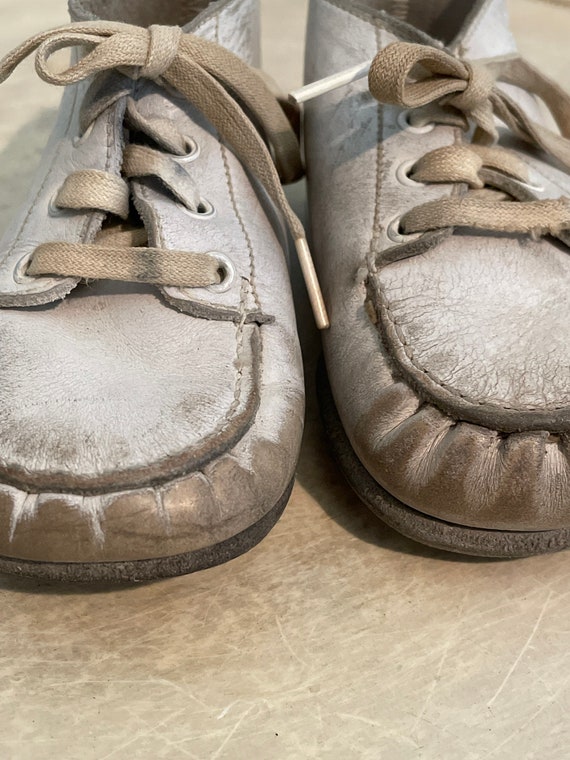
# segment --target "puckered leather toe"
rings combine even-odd
[[[264,402],[259,411],[261,417],[234,446],[199,469],[165,483],[134,489],[91,495],[83,493],[34,493],[4,485],[0,486],[0,556],[41,563],[98,563],[135,562],[189,554],[218,545],[255,526],[287,495],[298,452],[298,443],[303,423],[303,399],[299,393],[299,412],[291,415],[291,410]],[[262,420],[273,417],[271,430]]]
[[[382,486],[404,503],[424,513],[453,523],[489,529],[512,530],[544,530],[570,527],[570,443],[566,435],[556,436],[546,431],[531,431],[507,434],[453,418],[422,399],[400,380],[377,395],[374,405],[354,428],[352,443],[361,461]]]
[[[306,104],[306,147],[313,229],[319,272],[331,318],[331,328],[323,339],[328,378],[338,418],[354,454],[372,477],[376,490],[371,500],[371,480],[346,474],[366,502],[381,516],[399,509],[402,519],[387,520],[405,533],[429,542],[424,516],[432,517],[442,535],[452,523],[447,544],[432,536],[432,544],[456,550],[457,526],[492,532],[535,532],[527,552],[541,551],[536,533],[570,528],[570,330],[568,325],[570,268],[569,218],[550,228],[545,223],[547,208],[565,212],[570,191],[569,143],[562,158],[529,148],[534,136],[523,132],[522,123],[535,125],[538,138],[543,128],[536,99],[514,75],[514,68],[529,70],[518,58],[503,0],[454,4],[453,12],[413,0],[393,16],[394,4],[364,0],[311,0],[306,78],[311,83],[372,59],[371,77],[327,92]],[[495,136],[492,157],[499,162],[472,182],[463,177],[465,155],[483,156]],[[499,118],[510,127],[494,134],[494,107],[504,101],[521,117],[517,126],[503,109]],[[450,221],[446,209],[492,209],[483,225],[476,211],[468,220]],[[536,224],[522,228],[511,222],[516,212],[523,219],[531,209],[542,212]],[[500,78],[501,65],[515,59],[511,75]],[[499,556],[498,540],[479,552]],[[433,176],[415,176],[431,161]],[[546,96],[552,112],[559,110],[555,98]],[[554,93],[552,83],[544,83],[543,93]],[[502,227],[494,216],[510,217]],[[460,545],[475,546],[472,535]],[[418,531],[410,529],[419,512]],[[390,504],[382,513],[382,498]]]
[[[304,414],[303,371],[288,270],[285,221],[296,228],[297,220],[281,191],[278,172],[263,141],[276,142],[275,161],[290,180],[302,170],[298,140],[273,93],[253,67],[259,62],[259,9],[256,1],[123,3],[105,0],[70,0],[71,25],[37,35],[3,60],[3,79],[28,54],[37,50],[37,72],[46,80],[66,87],[58,119],[29,195],[0,245],[0,570],[70,580],[157,578],[210,567],[247,551],[273,527],[289,497],[300,448]],[[44,65],[52,50],[67,46],[83,49],[88,51],[57,75]],[[247,80],[247,93],[238,94],[240,80]]]

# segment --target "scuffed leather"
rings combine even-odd
[[[91,242],[100,228],[104,217],[102,213],[72,211],[55,208],[53,203],[66,178],[73,172],[88,169],[97,169],[119,176],[123,150],[122,133],[124,102],[119,102],[104,111],[94,122],[85,135],[81,134],[79,123],[79,107],[87,87],[84,83],[66,88],[57,121],[45,151],[31,191],[26,202],[15,216],[13,222],[0,242],[0,307],[31,306],[48,303],[65,296],[79,281],[75,278],[33,278],[25,276],[25,263],[39,244],[55,241],[72,242]]]
[[[461,56],[476,58],[487,58],[508,55],[516,52],[516,42],[510,28],[510,21],[508,11],[504,0],[486,0],[473,8],[472,14],[460,32],[454,46]]]
[[[148,289],[111,286],[94,294],[85,289],[38,317],[17,309],[0,313],[0,338],[5,356],[14,356],[13,362],[4,361],[0,368],[0,385],[8,391],[0,395],[0,418],[2,422],[0,473],[3,481],[31,489],[110,490],[164,479],[199,465],[224,448],[250,425],[258,404],[259,338],[254,327],[210,320],[197,320],[167,307]]]
[[[181,0],[177,2],[156,0],[104,0],[69,0],[69,13],[72,21],[88,21],[95,20],[101,16],[107,19],[146,26],[153,24],[180,24],[182,18],[185,30],[216,41],[239,56],[252,66],[260,66],[260,17],[258,0],[243,0],[239,2],[232,0]]]
[[[180,249],[191,239],[196,251],[221,253],[231,259],[236,272],[236,277],[230,287],[221,293],[212,288],[164,288],[165,296],[179,309],[198,315],[202,314],[224,319],[241,320],[243,313],[262,322],[271,318],[271,307],[267,299],[262,307],[256,285],[254,251],[265,244],[267,233],[267,217],[249,181],[235,156],[221,144],[211,129],[197,113],[177,99],[170,99],[158,94],[156,86],[146,82],[134,94],[135,109],[146,118],[166,117],[184,135],[194,140],[199,150],[199,157],[189,162],[183,161],[179,164],[190,174],[205,200],[213,206],[214,212],[212,216],[199,217],[173,201],[156,182],[133,183],[134,197],[150,231],[153,244],[172,249]]]
[[[262,362],[260,403],[254,422],[240,440],[226,451],[187,475],[151,486],[92,495],[88,493],[32,492],[5,485],[0,485],[0,554],[4,556],[55,562],[80,562],[115,561],[168,556],[207,547],[231,537],[253,524],[272,508],[282,496],[292,478],[298,454],[303,425],[304,398],[297,340],[293,331],[273,325],[264,328],[264,356],[271,360]],[[288,303],[280,316],[293,320]],[[137,407],[137,415],[145,408],[142,404]]]
[[[189,250],[223,250],[236,264],[235,288],[221,294],[211,313],[187,313],[156,289],[140,285],[97,283],[78,287],[63,301],[41,309],[0,310],[0,339],[3,350],[0,366],[0,556],[55,562],[115,561],[166,556],[210,546],[232,536],[256,522],[280,500],[293,477],[303,428],[304,393],[301,361],[285,254],[271,214],[265,209],[236,158],[217,142],[209,124],[175,104],[172,94],[141,88],[130,93],[140,104],[153,102],[149,109],[170,110],[201,144],[201,154],[189,167],[217,211],[212,219],[193,219],[157,186],[137,183],[136,198],[156,240]],[[258,59],[258,7],[253,0],[226,0],[211,5],[196,26],[207,28],[249,60]],[[237,308],[238,318],[228,319],[223,310]],[[249,31],[235,28],[236,19],[251,27]]]
[[[564,318],[570,308],[570,298],[561,283],[570,279],[570,255],[550,242],[535,244],[525,239],[502,238],[490,249],[488,236],[454,235],[419,257],[384,268],[375,277],[385,333],[398,364],[419,386],[432,394],[442,406],[458,416],[507,431],[525,428],[564,432],[570,431],[569,339]]]
[[[380,484],[403,502],[428,514],[460,524],[486,528],[537,530],[569,526],[570,473],[568,443],[570,397],[567,281],[570,274],[568,251],[550,242],[481,235],[437,236],[423,254],[377,269],[377,253],[395,245],[386,234],[389,223],[416,204],[449,194],[452,188],[401,185],[395,176],[398,166],[459,137],[452,128],[438,127],[428,134],[415,134],[397,126],[397,111],[374,102],[364,81],[309,102],[306,109],[305,134],[314,245],[332,325],[323,342],[333,394],[344,426],[357,455]],[[312,0],[309,17],[306,78],[310,82],[367,60],[396,38],[384,14],[367,12],[362,4],[331,0]],[[461,37],[462,54],[477,57],[512,52],[512,36],[506,32],[504,3],[497,0],[480,4]],[[570,192],[569,177],[530,156],[524,156],[531,167],[531,182],[544,186],[543,198]]]

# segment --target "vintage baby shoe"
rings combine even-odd
[[[317,268],[332,323],[323,343],[330,390],[322,378],[322,405],[331,442],[352,486],[376,514],[403,534],[432,546],[474,555],[513,557],[556,551],[570,544],[570,98],[517,55],[503,0],[357,0],[312,0],[307,39],[306,81],[314,84],[293,95],[297,101],[307,100],[305,115],[307,167]]]
[[[253,66],[258,63],[258,8],[255,0],[150,0],[141,4],[108,0],[70,0],[72,25],[37,35],[0,62],[0,78],[4,80],[25,57],[36,50],[36,68],[42,79],[66,87],[59,118],[31,194],[0,245],[0,570],[56,579],[143,579],[180,574],[221,563],[249,549],[266,534],[281,514],[291,489],[301,439],[304,405],[302,368],[284,249],[289,227],[301,252],[306,251],[302,228],[284,198],[280,180],[291,181],[301,174],[298,140],[275,97]],[[74,48],[73,64],[56,74],[49,57],[61,48]]]

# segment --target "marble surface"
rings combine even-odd
[[[509,562],[468,560],[425,549],[396,535],[368,514],[341,479],[329,457],[317,413],[313,383],[318,341],[301,288],[297,287],[299,316],[306,358],[309,395],[307,429],[295,492],[282,520],[260,546],[230,564],[187,577],[136,586],[62,586],[0,576],[0,757],[7,760],[256,759],[482,760],[486,758],[566,760],[570,738],[570,614],[568,581],[570,553]],[[23,196],[51,124],[60,93],[38,81],[28,64],[3,85],[0,130],[0,227],[4,226],[14,205]],[[570,87],[569,11],[533,0],[511,0],[514,26],[524,52]],[[264,0],[266,67],[288,88],[301,80],[305,0]],[[65,20],[64,0],[0,0],[0,48],[3,52],[33,32]],[[297,206],[303,207],[303,186],[292,189]]]

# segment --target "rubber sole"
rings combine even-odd
[[[266,536],[279,519],[290,497],[294,482],[294,478],[276,505],[257,522],[235,536],[214,545],[190,552],[167,557],[121,562],[73,563],[51,563],[0,557],[0,572],[46,580],[64,582],[93,582],[102,581],[125,582],[138,582],[154,580],[187,574],[219,565],[229,561],[249,551]]]
[[[401,502],[380,486],[368,472],[354,451],[344,430],[336,408],[328,380],[323,358],[321,359],[317,374],[317,384],[321,414],[332,452],[349,484],[371,511],[390,527],[407,537],[430,547],[455,553],[490,558],[519,558],[562,551],[570,546],[570,530],[566,529],[530,532],[477,529],[451,523],[423,514]]]

